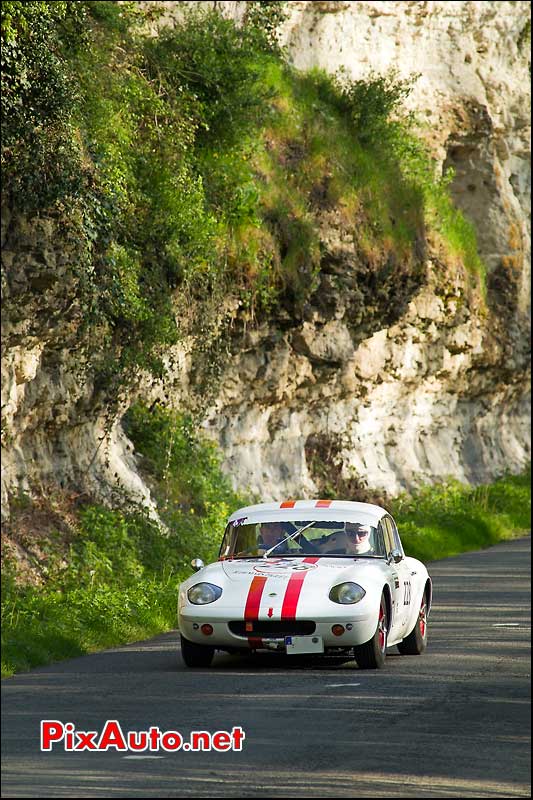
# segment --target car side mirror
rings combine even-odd
[[[198,558],[196,558],[191,561],[191,565],[194,570],[197,571],[203,568],[205,565],[202,559]]]
[[[390,558],[395,562],[393,563],[399,563],[403,558],[402,554],[401,554],[400,550],[396,549],[393,549],[390,554]]]

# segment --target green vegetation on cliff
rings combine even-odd
[[[156,38],[148,33],[158,12],[135,3],[97,2],[8,2],[2,3],[3,83],[2,106],[4,122],[2,160],[6,201],[18,211],[70,218],[86,246],[86,258],[80,265],[80,300],[99,355],[96,361],[99,384],[112,393],[140,367],[161,374],[163,350],[185,333],[199,334],[198,319],[212,318],[216,329],[226,297],[238,301],[243,316],[253,317],[284,305],[296,318],[317,286],[324,253],[319,234],[321,217],[334,209],[352,235],[359,258],[377,275],[418,273],[424,254],[428,229],[476,275],[482,272],[472,229],[451,203],[446,190],[447,177],[440,178],[419,137],[414,117],[403,109],[411,85],[392,74],[354,81],[317,72],[301,74],[287,64],[276,43],[275,26],[283,14],[283,3],[250,3],[242,28],[213,11],[187,12],[174,27],[162,27]]]

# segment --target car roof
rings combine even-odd
[[[338,521],[365,521],[375,525],[387,513],[385,509],[373,504],[341,500],[314,500],[296,500],[256,504],[238,509],[230,516],[228,523],[238,520],[244,520],[248,523],[274,521],[311,520]]]

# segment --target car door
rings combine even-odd
[[[391,543],[391,549],[388,553],[392,552],[392,550],[399,551],[402,557],[400,561],[394,564],[398,577],[399,582],[398,605],[397,611],[399,619],[401,620],[401,631],[403,634],[409,622],[412,603],[412,597],[413,591],[411,571],[405,559],[405,555],[401,543],[396,526],[392,518],[388,515],[383,518],[382,522],[387,532],[387,541]]]
[[[391,529],[385,522],[385,518],[383,518],[378,525],[378,530],[383,539],[385,547],[385,551],[389,560],[389,566],[391,577],[391,581],[390,585],[392,596],[392,618],[389,630],[389,640],[394,641],[401,637],[404,623],[403,616],[404,612],[403,603],[403,584],[400,571],[397,564],[389,557],[394,547],[394,540],[391,533]]]

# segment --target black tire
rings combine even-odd
[[[387,643],[388,627],[388,619],[387,606],[384,594],[382,594],[380,604],[377,627],[373,637],[367,642],[362,645],[354,647],[354,656],[358,666],[361,669],[378,669],[383,668],[385,661]]]
[[[181,652],[182,658],[186,666],[195,668],[196,667],[209,667],[212,662],[214,654],[214,647],[203,645],[199,645],[188,640],[181,636]]]
[[[414,627],[407,637],[404,638],[397,646],[401,655],[420,655],[425,651],[427,644],[427,603],[426,594],[424,590],[418,616]]]

